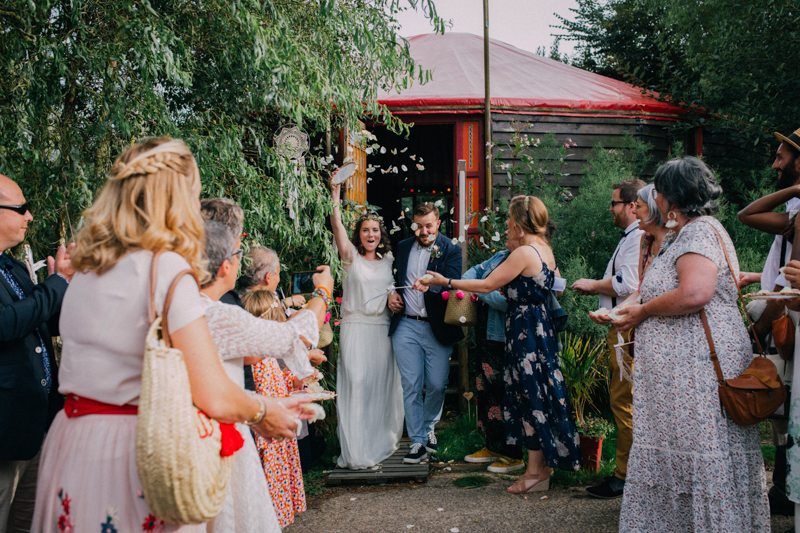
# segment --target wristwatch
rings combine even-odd
[[[447,290],[451,290],[453,289],[452,282],[452,278],[450,278],[449,280],[448,278],[448,283],[446,287]]]

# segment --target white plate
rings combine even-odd
[[[772,300],[793,299],[800,298],[800,293],[771,293],[769,294],[746,294],[742,297],[755,300]]]
[[[354,160],[343,164],[339,169],[332,181],[333,184],[336,185],[343,183],[345,181],[355,173],[357,169],[357,164]]]
[[[289,396],[295,398],[299,398],[306,401],[321,401],[334,399],[336,397],[336,393],[331,391],[309,392],[305,391],[294,391],[289,394]]]

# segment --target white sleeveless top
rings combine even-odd
[[[345,276],[343,281],[342,316],[342,323],[389,324],[391,315],[387,305],[388,301],[388,290],[392,285],[394,280],[392,270],[394,258],[390,252],[381,259],[376,261],[367,260],[352,247],[351,252],[354,258],[351,264],[344,263]]]

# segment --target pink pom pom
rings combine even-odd
[[[448,291],[443,291],[441,294],[441,295],[444,300],[448,300],[450,295]]]
[[[331,317],[331,316],[330,312],[327,312],[324,319],[324,323],[328,323],[330,321]]]
[[[473,294],[475,293],[471,294],[470,298],[473,303],[476,303],[478,301],[478,297],[477,294]]]
[[[459,300],[463,300],[465,296],[463,291],[459,290],[456,292],[456,296]]]

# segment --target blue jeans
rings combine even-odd
[[[395,358],[401,377],[407,433],[412,443],[427,444],[427,432],[432,431],[441,416],[450,366],[449,362],[453,347],[443,345],[435,339],[429,323],[403,318],[392,335],[392,341]],[[423,387],[425,391],[425,396],[423,401]]]

